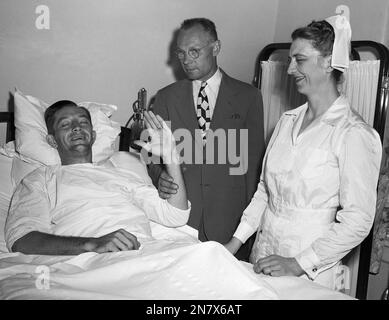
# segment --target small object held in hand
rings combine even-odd
[[[138,99],[133,103],[132,107],[134,112],[132,116],[129,121],[134,120],[130,127],[131,132],[130,133],[130,144],[131,148],[136,149],[134,150],[140,151],[141,147],[133,142],[136,140],[139,140],[142,132],[145,128],[144,117],[144,112],[147,111],[147,90],[143,88],[138,91]],[[129,124],[127,123],[126,127]]]

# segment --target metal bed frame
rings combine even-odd
[[[361,50],[366,49],[373,52],[377,57],[380,62],[377,93],[374,117],[374,122],[373,126],[379,134],[383,144],[384,139],[384,134],[387,110],[389,105],[389,51],[387,47],[380,43],[372,41],[351,41],[351,53],[353,60],[360,60],[360,55],[357,49]],[[373,227],[367,238],[362,243],[360,249],[360,253],[356,292],[356,298],[361,299],[366,299],[367,293],[369,273],[373,234]],[[260,62],[269,60],[270,56],[276,51],[290,49],[291,43],[273,43],[268,45],[259,53],[255,66],[255,73],[253,81],[253,85],[260,89],[261,87],[261,77],[262,71]]]

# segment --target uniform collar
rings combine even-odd
[[[345,116],[349,112],[350,108],[349,102],[345,96],[341,95],[334,102],[330,107],[321,117],[320,121],[321,121],[333,126],[337,124],[341,118]],[[305,112],[308,107],[308,103],[306,103],[299,107],[285,112],[285,115],[292,116],[296,118],[300,115]]]

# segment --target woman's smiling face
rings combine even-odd
[[[298,38],[292,42],[289,55],[290,63],[288,69],[288,74],[294,77],[296,82],[297,90],[304,95],[310,95],[316,91],[324,81],[326,81],[329,75],[327,71],[327,67],[325,62],[326,58],[321,55],[320,51],[314,48],[310,40]]]

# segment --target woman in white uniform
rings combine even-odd
[[[343,71],[348,67],[351,30],[348,20],[341,16],[334,16],[322,21],[314,22],[293,32],[288,73],[295,78],[298,91],[306,96],[307,103],[282,115],[270,140],[264,159],[260,182],[251,202],[244,212],[239,225],[233,237],[225,246],[233,254],[257,230],[257,235],[250,258],[256,272],[274,276],[302,276],[336,290],[336,276],[341,259],[367,236],[374,220],[376,201],[376,191],[382,150],[379,136],[350,106],[346,98],[338,93],[337,86]]]

